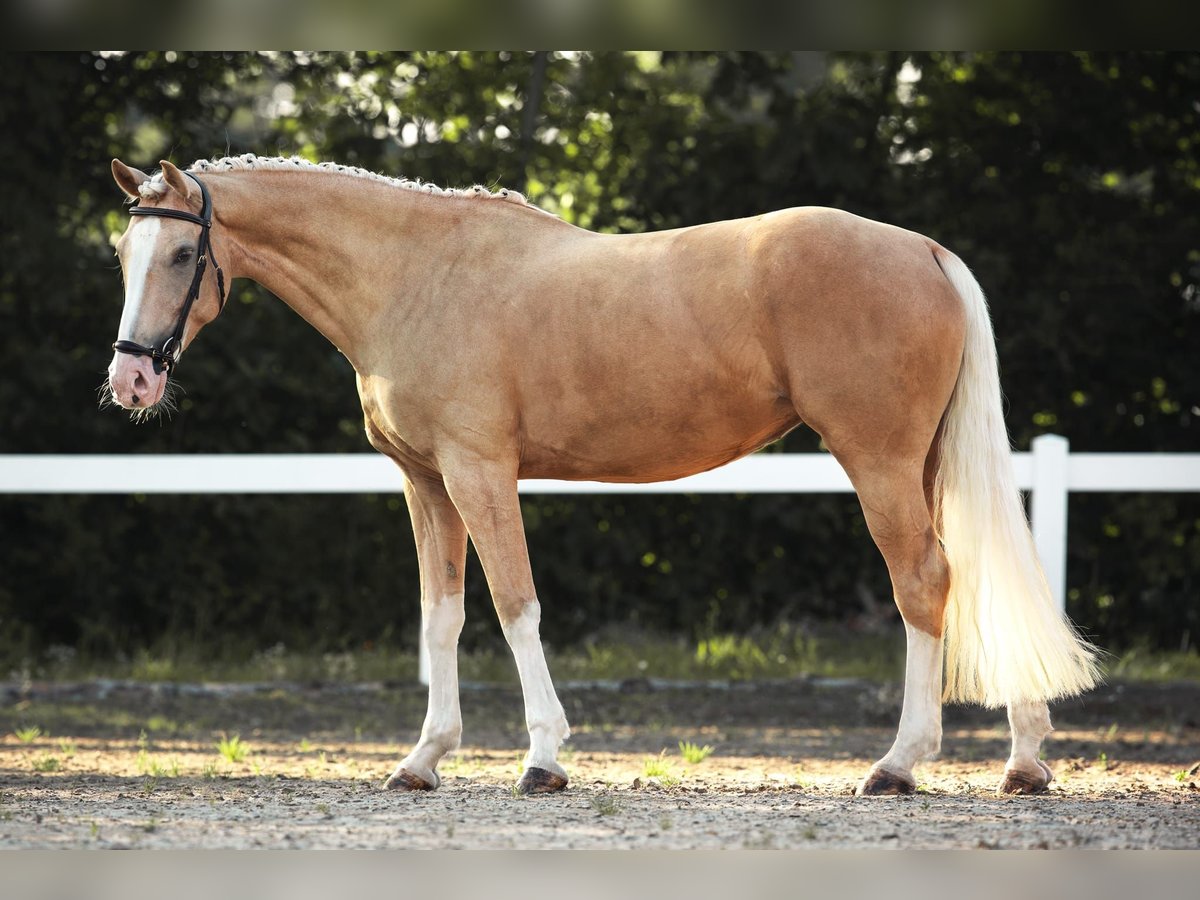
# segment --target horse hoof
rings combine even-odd
[[[563,790],[569,784],[566,776],[545,769],[534,767],[526,769],[516,786],[516,793],[523,795],[529,795],[551,793]]]
[[[1029,795],[1043,793],[1052,779],[1052,775],[1047,768],[1039,763],[1042,772],[1035,776],[1016,770],[1009,770],[1005,772],[1004,779],[997,789],[997,795]]]
[[[383,785],[385,790],[394,790],[404,792],[427,791],[433,791],[439,786],[440,780],[434,772],[434,782],[432,783],[404,769],[400,769],[391,775]]]
[[[856,796],[884,796],[905,795],[913,793],[916,788],[915,781],[880,768],[876,768],[869,773],[856,789]]]

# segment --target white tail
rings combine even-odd
[[[945,699],[994,706],[1041,701],[1077,694],[1094,686],[1099,680],[1095,649],[1080,638],[1057,609],[1037,556],[1012,468],[1009,440],[1003,417],[995,342],[984,294],[967,266],[955,255],[938,246],[933,254],[965,305],[967,323],[962,365],[945,417],[935,492],[942,542],[951,569],[951,586],[945,621]]]

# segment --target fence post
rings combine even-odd
[[[1034,541],[1053,597],[1060,611],[1065,614],[1069,443],[1066,438],[1058,435],[1046,434],[1034,438],[1031,445],[1033,466],[1031,501],[1031,522]]]

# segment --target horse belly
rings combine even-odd
[[[775,391],[727,390],[715,392],[705,383],[679,384],[672,378],[672,389],[655,395],[630,398],[606,392],[573,398],[576,402],[556,404],[540,413],[524,409],[520,477],[638,483],[672,480],[712,469],[759,449],[792,429],[801,421],[789,399]]]

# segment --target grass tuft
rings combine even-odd
[[[239,763],[244,761],[250,752],[248,744],[242,741],[239,734],[235,734],[231,737],[223,737],[216,745],[219,754],[230,763]]]
[[[713,748],[709,745],[699,746],[693,742],[679,741],[679,747],[680,753],[684,760],[690,764],[696,765],[702,762],[710,756],[713,752]]]
[[[36,725],[15,729],[14,734],[21,743],[25,744],[29,744],[41,737],[43,733],[41,728]]]
[[[601,794],[592,798],[590,802],[591,807],[599,816],[608,816],[617,814],[621,811],[621,807],[617,800],[610,794]]]
[[[56,757],[49,754],[44,754],[33,761],[33,769],[40,773],[50,773],[59,771],[61,768],[61,761]]]
[[[671,787],[676,785],[681,781],[665,757],[666,751],[664,748],[657,757],[646,757],[643,762],[643,774],[648,778],[654,778],[662,787]]]

